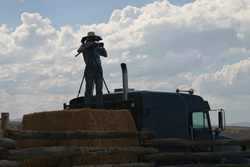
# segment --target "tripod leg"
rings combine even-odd
[[[82,86],[85,76],[85,70],[83,76],[80,86],[77,97],[78,98],[80,94]]]
[[[86,75],[86,71],[87,71],[90,60],[91,56],[88,60],[88,61],[85,68],[82,80],[80,86],[77,97],[78,98],[80,94],[83,82]]]

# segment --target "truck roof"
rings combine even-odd
[[[128,99],[133,99],[138,97],[142,98],[143,106],[143,107],[148,108],[156,108],[154,107],[161,108],[167,108],[176,110],[185,108],[188,111],[192,112],[204,110],[210,110],[210,107],[207,101],[205,101],[202,97],[197,95],[184,93],[168,92],[152,91],[143,90],[139,91],[132,91],[128,92]],[[103,95],[104,101],[123,100],[123,93],[121,92],[114,92],[116,93],[107,94]]]

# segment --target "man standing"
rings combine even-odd
[[[103,85],[103,71],[102,69],[100,56],[102,56],[107,57],[107,53],[104,47],[103,48],[103,43],[99,43],[99,40],[103,39],[99,36],[95,35],[95,32],[91,31],[92,32],[88,32],[87,36],[83,37],[81,41],[83,43],[82,44],[78,50],[77,49],[78,53],[83,53],[84,60],[86,65],[84,74],[86,82],[85,96],[84,100],[84,104],[85,108],[91,108],[91,99],[93,92],[94,84],[96,87],[96,98],[97,108],[103,108],[103,96],[102,98],[103,92],[102,93]]]

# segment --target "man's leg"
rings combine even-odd
[[[102,78],[103,80],[102,75],[103,75],[102,68],[103,67],[99,66],[99,69],[96,69],[95,76],[96,92],[96,98],[97,108],[103,108],[103,93],[102,88],[103,90],[103,82]]]
[[[91,99],[93,91],[93,90],[94,81],[93,83],[94,78],[94,73],[92,72],[86,72],[86,77],[85,75],[86,79],[85,77],[86,83],[86,88],[85,92],[84,105],[85,108],[91,108]]]

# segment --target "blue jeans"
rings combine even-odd
[[[103,85],[102,76],[103,70],[102,72],[102,67],[101,65],[95,66],[97,65],[91,65],[86,69],[85,73],[86,85],[85,96],[84,100],[85,108],[91,108],[91,98],[93,94],[93,89],[95,84],[96,88],[96,98],[97,108],[103,108],[103,91],[102,93]]]

